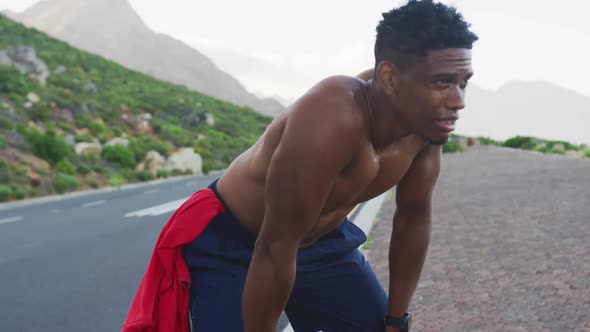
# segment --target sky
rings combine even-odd
[[[376,26],[381,17],[381,13],[401,4],[400,0],[345,1],[329,0],[315,1],[239,0],[128,0],[149,27],[158,32],[164,33],[186,42],[214,59],[218,66],[238,78],[250,91],[269,96],[276,95],[288,99],[296,98],[313,84],[326,76],[337,74],[354,75],[373,65],[372,52]],[[443,3],[456,6],[480,38],[473,48],[473,65],[475,73],[472,82],[484,88],[494,89],[511,80],[545,80],[590,96],[590,81],[585,73],[590,73],[590,45],[587,41],[590,35],[590,1],[584,0],[447,0]],[[0,9],[22,10],[36,2],[36,0],[0,0]]]

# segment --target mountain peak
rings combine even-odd
[[[261,99],[249,93],[241,83],[215,66],[211,60],[193,48],[171,37],[153,32],[143,21],[127,0],[43,0],[16,16],[15,19],[84,50],[95,53],[133,69],[169,82],[184,85],[194,90],[243,106],[248,106],[262,113],[276,115],[285,108],[275,100]]]

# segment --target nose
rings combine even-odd
[[[457,86],[453,88],[452,87],[451,91],[448,96],[446,104],[447,109],[457,111],[462,109],[465,108],[465,90],[458,86]]]

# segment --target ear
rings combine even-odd
[[[400,72],[397,66],[391,62],[387,61],[381,61],[378,65],[376,69],[378,79],[380,84],[385,92],[390,95],[393,95],[400,76]]]

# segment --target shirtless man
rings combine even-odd
[[[464,106],[465,89],[472,74],[470,49],[477,39],[456,9],[428,0],[412,0],[386,13],[377,28],[374,68],[359,75],[363,79],[341,76],[327,78],[312,88],[272,122],[258,141],[234,161],[223,176],[212,186],[231,215],[213,220],[204,233],[185,249],[185,256],[192,275],[191,298],[191,321],[195,331],[210,332],[275,332],[280,314],[285,310],[295,331],[363,332],[408,331],[410,316],[407,311],[419,279],[429,243],[431,216],[431,197],[440,169],[441,145],[447,141]],[[397,207],[393,221],[389,259],[390,273],[388,297],[357,247],[367,239],[346,217],[355,206],[385,192],[395,186]]]

